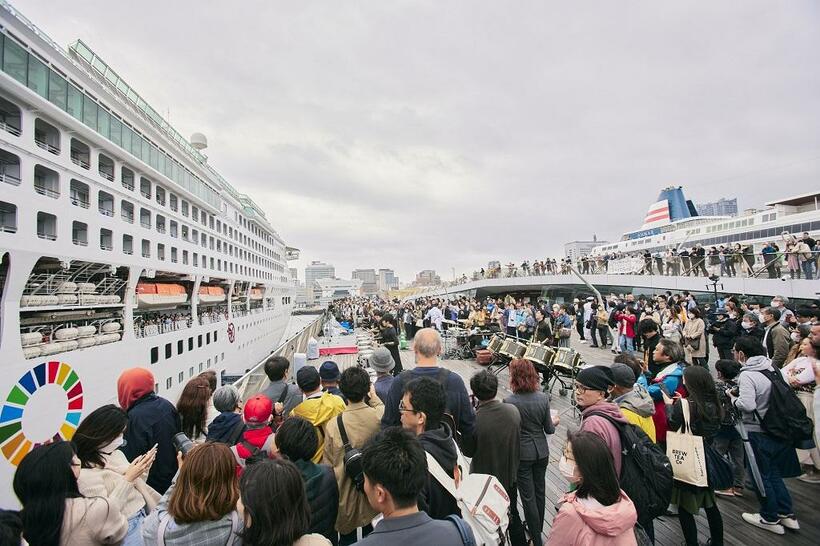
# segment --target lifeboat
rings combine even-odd
[[[137,307],[141,309],[152,308],[173,307],[187,302],[188,298],[185,287],[179,284],[167,283],[137,283],[136,292]]]
[[[251,291],[250,295],[250,299],[253,300],[262,300],[264,297],[264,290],[260,288],[253,288]]]
[[[199,291],[199,302],[203,304],[211,304],[222,303],[226,301],[226,294],[224,288],[217,286],[200,286]]]

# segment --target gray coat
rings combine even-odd
[[[288,394],[285,396],[284,403],[283,415],[287,417],[290,413],[292,409],[302,402],[303,398],[302,394],[297,385],[285,383],[282,379],[274,382],[270,382],[266,388],[260,393],[267,397],[274,404],[278,402],[285,388],[288,388]]]
[[[399,517],[382,519],[370,534],[356,544],[363,546],[374,546],[417,545],[422,544],[440,546],[463,546],[463,542],[455,524],[446,520],[435,520],[422,511],[412,514]],[[472,531],[468,528],[468,533],[472,536]]]
[[[549,451],[547,434],[553,434],[555,430],[550,413],[549,399],[546,394],[540,392],[514,394],[506,398],[504,402],[515,406],[519,411],[521,419],[520,450],[520,461],[530,461],[544,459],[549,457]]]
[[[476,412],[475,442],[476,448],[472,455],[471,472],[494,475],[508,492],[516,481],[519,463],[520,449],[520,431],[521,419],[518,409],[513,404],[504,404],[497,400],[493,400],[481,404]]]
[[[772,384],[768,378],[759,372],[765,370],[774,370],[771,361],[764,356],[755,356],[749,358],[744,364],[736,380],[739,390],[739,397],[734,400],[735,407],[741,410],[743,423],[748,431],[758,432],[762,430],[756,414],[762,419],[767,413]]]

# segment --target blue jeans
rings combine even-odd
[[[754,479],[752,480],[757,497],[760,504],[760,515],[766,522],[775,522],[779,520],[778,515],[788,515],[793,514],[792,500],[789,492],[784,483],[782,475],[782,468],[788,465],[789,457],[796,458],[794,447],[780,441],[765,433],[749,431],[748,435],[750,443],[754,453],[766,497],[761,496]]]
[[[634,353],[634,338],[630,338],[625,335],[621,334],[619,337],[619,346],[622,352],[629,351]]]
[[[126,536],[122,543],[122,546],[144,546],[142,531],[143,521],[145,518],[145,513],[141,509],[138,513],[128,519],[128,527]]]
[[[813,276],[813,269],[814,263],[813,259],[811,260],[807,260],[803,261],[801,265],[804,276],[804,278],[808,280],[812,280]]]

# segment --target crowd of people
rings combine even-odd
[[[542,387],[543,377],[528,359],[512,360],[505,386],[511,394],[500,398],[500,376],[480,369],[467,380],[441,365],[441,333],[450,317],[549,344],[568,344],[572,335],[617,353],[611,366],[585,366],[574,378],[574,400],[581,413],[579,430],[569,432],[557,467],[567,486],[546,539],[547,544],[636,544],[654,541],[654,519],[675,511],[687,545],[698,545],[695,515],[705,510],[712,545],[723,545],[723,521],[717,499],[741,496],[750,488],[759,500],[759,512],[742,514],[746,523],[778,535],[800,527],[784,478],[796,476],[809,483],[820,483],[815,412],[820,412],[820,363],[820,310],[815,304],[789,309],[789,300],[778,295],[767,306],[723,296],[711,306],[700,305],[690,293],[649,296],[624,295],[559,304],[506,298],[399,301],[354,298],[333,306],[337,318],[395,330],[413,337],[414,368],[401,371],[389,347],[377,348],[372,359],[377,381],[358,365],[342,370],[332,360],[291,373],[291,361],[277,355],[265,361],[266,389],[244,401],[233,385],[219,386],[213,370],[191,378],[175,404],[154,393],[155,376],[145,368],[125,369],[117,383],[118,405],[105,405],[84,416],[71,442],[57,441],[35,447],[18,465],[13,484],[22,511],[2,513],[2,532],[32,544],[244,544],[321,545],[426,543],[457,546],[472,543],[481,532],[455,488],[472,474],[493,477],[509,502],[509,526],[501,530],[513,545],[543,544],[550,438],[560,421]],[[689,432],[703,439],[709,464],[731,464],[723,480],[691,485],[671,473],[666,446]],[[717,382],[708,368],[710,342],[720,357],[715,365]]]
[[[634,274],[676,276],[704,276],[782,278],[787,274],[792,279],[816,279],[820,270],[820,248],[817,241],[807,231],[798,236],[784,234],[780,241],[769,241],[758,246],[738,243],[705,247],[699,244],[663,249],[657,249],[633,252],[614,252],[578,257],[574,260],[567,257],[524,260],[520,263],[493,261],[469,274],[465,273],[444,285],[455,285],[474,280],[500,278],[571,274],[573,269],[582,274]]]

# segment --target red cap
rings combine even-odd
[[[263,423],[267,423],[272,414],[273,406],[271,400],[265,396],[260,394],[251,398],[245,403],[243,413],[245,423],[254,423],[258,424]]]

